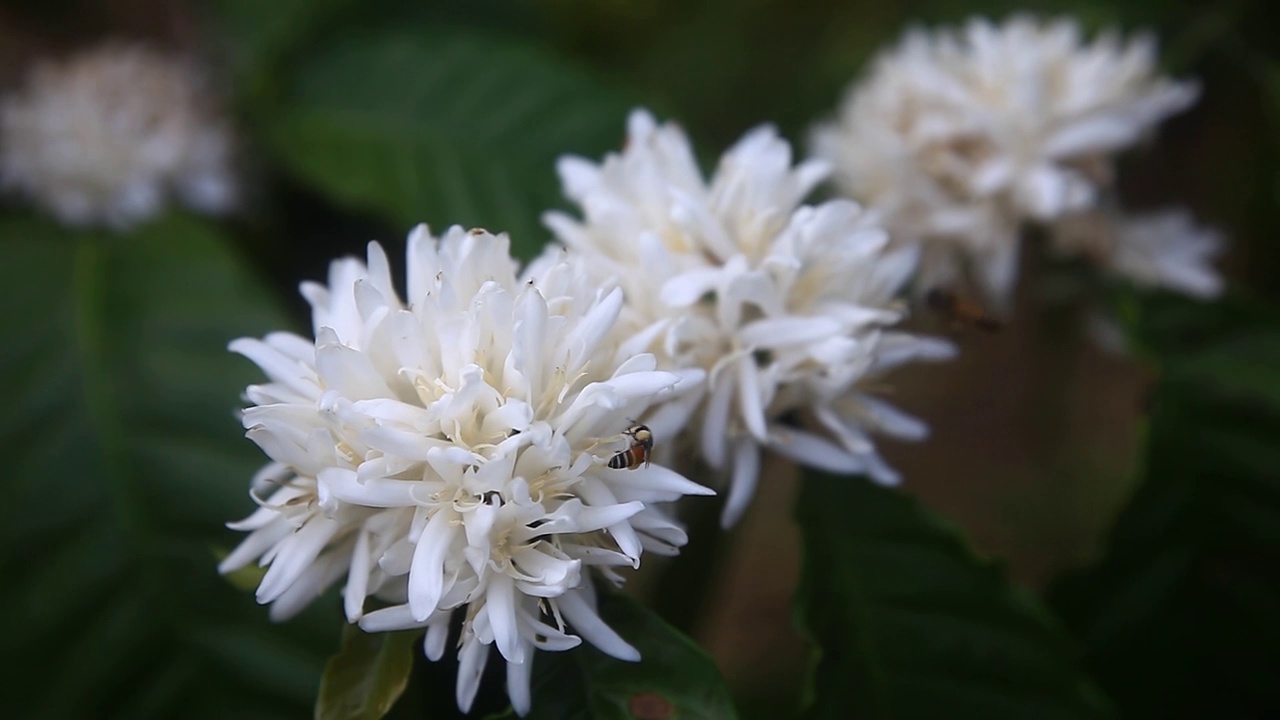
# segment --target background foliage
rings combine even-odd
[[[907,26],[1024,9],[1077,14],[1089,25],[1149,26],[1161,35],[1170,72],[1200,77],[1207,92],[1198,108],[1169,122],[1157,144],[1126,159],[1124,196],[1137,207],[1184,202],[1234,239],[1226,265],[1237,291],[1212,306],[1118,291],[1113,299],[1140,351],[1131,361],[1072,354],[1064,368],[1062,341],[1023,310],[1002,339],[961,338],[962,362],[898,381],[906,403],[937,427],[938,441],[911,449],[907,487],[920,501],[847,479],[806,478],[791,518],[793,478],[778,467],[742,529],[724,538],[698,517],[688,558],[640,578],[635,591],[669,621],[625,598],[610,599],[605,614],[648,658],[639,667],[610,662],[585,650],[538,660],[534,717],[730,717],[730,693],[741,717],[832,717],[917,718],[1166,717],[1177,711],[1247,719],[1280,712],[1280,444],[1280,323],[1272,281],[1280,258],[1280,72],[1263,1],[1196,5],[1163,0],[1026,3],[919,0],[897,3],[766,0],[545,0],[427,3],[398,0],[212,0],[20,0],[0,5],[0,89],[12,89],[30,58],[119,34],[205,55],[222,71],[246,145],[244,168],[254,187],[249,211],[227,222],[170,216],[127,234],[67,231],[16,206],[0,206],[0,378],[3,526],[0,646],[11,661],[0,679],[9,717],[301,717],[311,712],[325,660],[341,643],[336,602],[325,598],[300,619],[281,625],[214,572],[216,553],[236,540],[221,524],[248,512],[247,480],[262,459],[233,419],[239,393],[257,371],[224,350],[230,338],[307,324],[295,284],[322,276],[328,260],[379,238],[394,257],[411,223],[480,225],[511,234],[526,258],[545,241],[538,214],[561,203],[553,159],[566,152],[596,157],[620,143],[626,109],[643,104],[682,123],[708,158],[758,122],[771,121],[798,144],[865,60]],[[409,684],[393,716],[452,717],[452,666],[402,663],[407,642],[394,641],[379,684],[327,687],[343,704]],[[500,669],[490,669],[475,716],[503,716]],[[1079,426],[1095,412],[1125,430],[1126,443],[1099,443]],[[373,717],[363,700],[332,717]],[[787,611],[802,566],[794,620]],[[1045,401],[1046,386],[1072,396]]]

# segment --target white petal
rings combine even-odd
[[[740,438],[735,442],[732,475],[727,500],[721,516],[721,527],[727,529],[735,525],[745,512],[755,491],[759,477],[760,467],[760,448],[753,438]]]
[[[677,384],[681,380],[681,376],[674,373],[662,371],[637,372],[615,377],[607,382],[612,387],[619,401],[624,402],[634,398],[652,396],[670,392]]]
[[[371,611],[359,619],[359,627],[367,633],[389,632],[423,627],[427,625],[428,620],[415,620],[412,611],[408,605],[398,605]]]
[[[521,620],[526,629],[525,637],[533,636],[533,645],[538,649],[556,652],[568,650],[581,645],[581,638],[563,632],[534,618],[529,613],[521,613]]]
[[[573,200],[580,201],[585,197],[589,188],[596,186],[599,181],[599,172],[594,164],[580,157],[572,156],[562,156],[556,163],[556,170],[560,178],[565,195]]]
[[[424,637],[424,655],[431,661],[439,661],[443,656],[449,634],[449,613],[442,613],[439,618],[430,622]]]
[[[635,662],[640,660],[640,653],[632,646],[625,641],[611,628],[605,623],[582,596],[583,591],[570,591],[555,601],[565,618],[571,625],[573,630],[598,649],[606,654],[623,661]]]
[[[668,280],[664,283],[659,293],[659,299],[669,306],[679,308],[688,307],[696,303],[704,296],[715,291],[722,274],[722,270],[709,268],[689,271]]]
[[[381,452],[397,456],[407,460],[416,461],[427,460],[429,452],[433,449],[441,449],[450,447],[447,442],[434,438],[426,437],[419,431],[386,427],[371,427],[360,430],[359,438],[373,448]]]
[[[560,553],[550,554],[545,543],[538,543],[531,546],[526,546],[512,553],[512,560],[516,571],[524,574],[527,579],[516,581],[517,588],[526,594],[541,597],[556,597],[571,587],[577,586],[581,579],[581,560],[560,558]]]
[[[361,617],[367,592],[371,561],[369,545],[369,535],[367,531],[361,529],[357,534],[352,554],[351,565],[346,586],[343,591],[344,603],[344,609],[348,623],[356,623]]]
[[[714,495],[715,491],[696,483],[668,468],[657,465],[649,465],[636,468],[632,470],[606,470],[605,482],[614,487],[625,487],[641,489],[649,492],[679,496],[686,495]]]
[[[901,475],[891,467],[876,453],[872,452],[863,457],[867,467],[865,473],[869,478],[878,484],[886,486],[895,486],[901,483]]]
[[[534,654],[530,653],[528,660],[522,663],[514,663],[508,662],[506,682],[508,698],[512,705],[513,710],[522,717],[528,714],[531,708],[531,698],[530,683]]]
[[[741,416],[748,429],[757,440],[763,441],[767,437],[766,420],[764,414],[764,395],[765,389],[762,385],[755,359],[748,354],[737,360],[739,388],[738,398],[740,405]]]
[[[311,518],[293,535],[278,546],[280,550],[264,576],[257,592],[258,601],[265,604],[273,601],[283,594],[316,559],[329,541],[342,528],[335,520],[321,516]]]
[[[296,358],[288,356],[264,342],[253,338],[239,338],[229,343],[228,349],[249,359],[259,366],[273,382],[281,383],[301,397],[317,397],[319,393],[315,370],[305,365]],[[314,346],[312,352],[314,356]]]
[[[771,449],[795,460],[803,465],[840,474],[854,474],[862,472],[867,468],[863,461],[828,441],[808,433],[782,428],[775,428],[768,444]]]
[[[281,518],[278,522],[255,531],[248,536],[226,557],[218,564],[218,571],[223,574],[235,571],[260,557],[269,549],[294,532],[295,528]],[[262,509],[275,515],[275,511]]]
[[[456,699],[459,709],[464,713],[468,713],[475,699],[489,654],[489,646],[480,642],[474,637],[463,643],[459,656],[459,664],[456,691]]]
[[[294,617],[320,596],[342,576],[348,567],[347,551],[337,550],[322,555],[316,562],[312,563],[294,583],[274,601],[268,616],[275,622],[286,621]],[[349,542],[345,547],[350,548]]]
[[[382,508],[407,507],[417,505],[413,494],[423,483],[382,478],[370,479],[362,483],[358,480],[356,472],[340,468],[326,468],[319,473],[317,487],[323,504],[330,498],[361,506]]]
[[[572,353],[569,363],[571,371],[579,368],[605,338],[614,325],[623,305],[623,294],[621,288],[614,288],[603,300],[589,310],[567,337],[563,346]]]
[[[415,620],[424,621],[436,610],[444,587],[444,561],[455,533],[450,524],[455,514],[447,508],[441,508],[431,517],[417,542],[409,575],[409,604]]]
[[[629,355],[618,367],[612,375],[614,379],[634,373],[654,372],[657,368],[657,360],[653,354],[645,352],[637,352],[639,353]]]
[[[351,399],[379,398],[394,397],[393,393],[372,363],[368,355],[351,347],[335,342],[317,344],[316,357],[316,367],[320,377],[327,387],[340,393],[343,397]]]
[[[496,644],[503,657],[511,664],[520,664],[526,661],[524,644],[521,639],[516,616],[515,591],[512,578],[506,574],[496,573],[490,577],[485,597],[485,611],[488,615]]]
[[[642,504],[638,503],[619,504],[612,492],[602,482],[586,475],[580,485],[580,496],[595,508],[621,507],[619,512],[634,514],[636,504],[643,508]],[[638,567],[643,548],[639,539],[631,525],[624,520],[603,529],[612,536],[620,551],[632,558],[632,567]]]
[[[879,431],[900,439],[920,441],[928,437],[929,431],[928,426],[922,421],[875,397],[865,394],[858,394],[855,401],[861,406],[861,410],[871,421]]]
[[[391,278],[390,265],[385,251],[378,242],[374,241],[367,244],[367,276],[369,285],[377,290],[380,295],[387,301],[398,305],[397,295]]]
[[[828,317],[777,317],[757,320],[743,326],[739,331],[739,339],[745,345],[758,348],[776,348],[790,345],[814,342],[838,333],[842,330],[840,323]]]
[[[644,504],[639,502],[618,503],[610,490],[596,478],[587,477],[583,479],[581,495],[593,504],[587,505],[577,498],[567,500],[536,529],[537,534],[591,532],[607,528],[612,529],[625,526],[629,528],[625,521],[644,509]]]
[[[909,362],[945,360],[954,358],[957,353],[956,346],[950,341],[943,338],[911,335],[906,333],[884,332],[880,337],[875,349],[875,361],[870,370],[876,372],[887,370]]]
[[[712,380],[712,393],[707,403],[703,421],[701,440],[701,449],[703,457],[714,470],[724,466],[728,431],[728,420],[734,387],[733,378],[722,372],[719,377]]]

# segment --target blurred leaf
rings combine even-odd
[[[207,7],[214,19],[213,26],[219,31],[221,44],[230,54],[237,73],[242,76],[265,70],[270,63],[302,41],[310,32],[341,9],[356,4],[353,0],[274,0],[270,2],[255,0],[213,0]]]
[[[977,560],[958,535],[908,497],[857,478],[807,477],[797,508],[804,539],[804,572],[797,600],[800,622],[817,648],[812,670],[808,718],[933,718],[993,720],[999,718],[1109,718],[1110,709],[1078,667],[1072,645],[1053,619],[1030,595],[1009,584],[1000,571]]]
[[[736,715],[726,687],[714,663],[693,642],[633,600],[622,595],[602,595],[599,611],[606,623],[640,651],[641,661],[633,663],[616,660],[585,644],[573,650],[559,653],[538,653],[532,682],[533,700],[529,720],[664,720],[668,718],[686,720],[732,720]]]
[[[323,607],[285,626],[272,626],[265,610],[217,576],[209,548],[234,542],[222,524],[253,509],[247,497],[248,480],[263,460],[235,421],[239,392],[259,375],[253,366],[225,351],[230,338],[287,326],[274,304],[209,225],[172,217],[127,236],[70,231],[37,219],[0,220],[0,281],[10,302],[0,319],[5,345],[0,357],[0,450],[10,463],[0,479],[7,517],[0,533],[6,552],[0,559],[0,632],[11,662],[3,675],[6,716],[137,718],[298,717],[312,708],[323,661],[331,650],[336,611]]]
[[[1155,390],[1143,482],[1111,533],[1108,554],[1097,566],[1061,581],[1052,594],[1057,607],[1087,645],[1090,663],[1123,710],[1135,717],[1173,717],[1258,718],[1280,713],[1280,691],[1273,682],[1280,673],[1280,511],[1280,309],[1232,295],[1212,305],[1158,295],[1141,300],[1135,335],[1159,363],[1160,377]]]
[[[1230,295],[1217,302],[1206,303],[1170,294],[1158,294],[1128,299],[1135,304],[1133,320],[1136,344],[1156,362],[1165,381],[1212,397],[1217,400],[1243,403],[1261,411],[1280,411],[1280,315],[1280,309],[1236,295]]]
[[[416,643],[423,633],[418,630],[386,633],[365,633],[356,625],[345,625],[341,650],[330,659],[325,667],[315,713],[316,720],[378,720],[386,714],[404,692],[412,670]]]
[[[271,120],[267,138],[271,151],[298,177],[348,208],[375,212],[407,230],[417,222],[428,222],[438,232],[453,224],[512,233],[514,251],[525,258],[537,253],[548,236],[539,219],[542,211],[559,204],[559,183],[554,170],[555,159],[566,152],[596,156],[622,142],[627,103],[577,67],[564,63],[538,45],[456,27],[352,37],[303,65],[289,84],[280,114]]]

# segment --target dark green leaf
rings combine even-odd
[[[999,570],[979,561],[955,533],[906,496],[856,478],[811,477],[806,479],[797,509],[804,537],[804,573],[797,601],[798,617],[816,647],[811,679],[809,718],[936,718],[993,720],[997,718],[1094,718],[1110,716],[1109,709],[1077,665],[1072,645],[1047,612],[1028,594],[1009,584]]]
[[[723,680],[713,662],[690,640],[631,599],[617,595],[602,596],[599,611],[606,622],[640,651],[642,658],[637,664],[616,660],[586,645],[564,653],[538,653],[534,669],[531,720],[661,720],[667,718],[686,720],[732,720],[736,715]]]
[[[222,524],[250,512],[247,482],[264,458],[244,437],[235,416],[244,386],[260,377],[253,366],[225,351],[229,339],[287,325],[273,303],[210,226],[174,217],[127,236],[72,232],[37,219],[0,221],[0,284],[9,300],[0,321],[5,343],[0,359],[0,450],[9,463],[0,480],[6,507],[0,562],[0,634],[11,662],[3,674],[6,716],[138,718],[298,717],[313,705],[322,663],[330,651],[336,610],[324,607],[288,625],[272,626],[264,610],[217,575],[210,548],[236,542]]]
[[[1138,302],[1134,334],[1159,366],[1142,484],[1113,529],[1106,558],[1095,567],[1062,581],[1052,594],[1056,605],[1087,645],[1091,666],[1121,707],[1133,717],[1211,716],[1217,718],[1257,718],[1280,712],[1280,693],[1273,681],[1280,671],[1280,489],[1280,310],[1236,295],[1210,305],[1154,295]]]
[[[214,19],[213,25],[219,33],[222,47],[230,54],[238,74],[243,78],[254,72],[261,72],[271,63],[303,41],[311,31],[338,11],[353,4],[353,0],[276,0],[266,3],[255,0],[214,0],[207,6]]]
[[[287,86],[284,102],[268,128],[270,150],[299,178],[348,208],[377,213],[405,229],[422,221],[439,231],[452,224],[511,232],[516,252],[525,257],[535,254],[549,235],[540,224],[540,213],[558,203],[559,183],[554,170],[555,159],[565,152],[596,156],[621,142],[627,105],[579,68],[560,61],[542,47],[498,35],[488,35],[458,27],[351,37],[304,64]]]
[[[419,630],[388,633],[366,633],[354,625],[347,625],[343,632],[342,649],[326,663],[315,711],[315,720],[378,720],[386,715],[405,690],[412,670],[415,646],[422,634]]]
[[[1160,294],[1131,299],[1136,305],[1133,321],[1137,342],[1155,361],[1165,381],[1179,387],[1187,387],[1207,398],[1230,404],[1239,403],[1264,412],[1280,410],[1280,331],[1279,309],[1232,294],[1218,302],[1206,303],[1170,295]]]

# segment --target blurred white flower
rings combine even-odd
[[[219,568],[226,573],[255,560],[270,565],[256,595],[279,619],[295,613],[331,584],[345,577],[345,615],[369,632],[426,627],[425,652],[432,661],[442,657],[454,611],[462,613],[457,703],[469,709],[492,644],[506,660],[508,693],[518,713],[528,712],[533,650],[565,650],[586,640],[612,656],[635,661],[638,652],[600,620],[588,567],[619,583],[618,568],[637,568],[645,550],[671,556],[687,540],[683,529],[656,504],[710,491],[659,465],[610,470],[608,460],[629,445],[622,431],[649,408],[697,387],[703,373],[658,371],[653,355],[631,353],[610,338],[622,304],[622,290],[586,280],[571,263],[542,263],[536,275],[518,276],[505,237],[453,227],[438,242],[421,226],[408,238],[406,302],[398,298],[383,249],[371,243],[367,264],[351,258],[333,262],[327,287],[309,283],[301,289],[313,308],[315,341],[287,333],[234,341],[230,347],[259,364],[271,381],[248,389],[243,425],[272,460],[254,484],[261,508],[234,527],[251,533]],[[370,595],[383,605],[366,613]]]
[[[166,56],[140,46],[107,44],[61,61],[43,61],[34,66],[22,91],[0,100],[0,189],[25,197],[67,224],[125,227],[158,214],[171,194],[198,211],[213,213],[229,210],[236,201],[236,182],[231,169],[231,138],[229,128],[216,113],[213,98],[193,65],[183,59]]]
[[[1017,15],[998,26],[976,18],[959,30],[910,31],[900,45],[876,59],[869,74],[851,86],[835,121],[818,126],[813,133],[813,152],[835,165],[835,178],[842,191],[882,213],[896,243],[925,243],[919,286],[951,285],[963,273],[970,272],[995,304],[1006,303],[1017,271],[1019,230],[1026,221],[1041,222],[1094,207],[1099,194],[1111,187],[1112,155],[1136,142],[1163,119],[1192,105],[1199,92],[1192,82],[1175,82],[1158,74],[1155,41],[1143,34],[1124,40],[1113,31],[1086,42],[1077,23],[1067,19],[1047,21]]]
[[[885,253],[888,237],[875,221],[851,201],[834,201],[813,208],[799,204],[828,171],[823,163],[809,162],[793,167],[790,147],[768,126],[750,132],[723,156],[712,180],[704,181],[686,137],[674,124],[659,126],[648,113],[631,114],[626,148],[596,164],[580,158],[562,158],[559,169],[566,194],[581,206],[584,220],[550,212],[545,220],[559,238],[600,280],[619,283],[627,295],[621,328],[638,350],[652,349],[664,369],[702,368],[709,374],[705,391],[656,415],[650,424],[680,428],[686,421],[681,412],[695,412],[701,457],[714,468],[731,467],[729,495],[722,520],[727,527],[745,511],[758,481],[761,447],[771,448],[807,465],[841,473],[864,473],[881,482],[896,482],[897,476],[880,458],[867,435],[870,430],[913,439],[925,436],[925,426],[868,394],[869,380],[891,366],[914,359],[950,357],[951,345],[889,330],[905,313],[893,296],[915,268],[915,248]]]
[[[1224,248],[1224,239],[1217,230],[1196,225],[1189,211],[1169,209],[1147,214],[1113,217],[1092,213],[1065,217],[1052,226],[1051,238],[1056,251],[1068,255],[1084,255],[1099,266],[1138,285],[1163,288],[1206,299],[1218,296],[1223,290],[1223,280],[1211,263]]]

